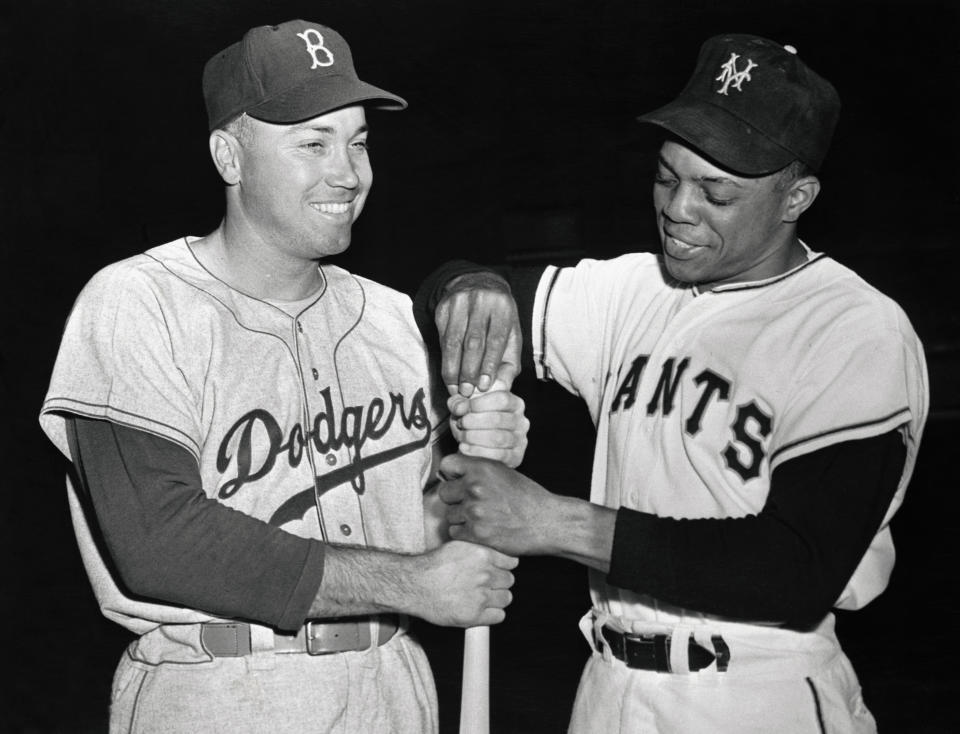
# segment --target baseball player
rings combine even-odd
[[[480,372],[490,376],[506,337],[527,334],[525,359],[540,379],[552,379],[584,399],[597,429],[590,501],[554,494],[517,472],[472,457],[448,456],[441,468],[454,479],[441,486],[453,537],[482,541],[508,554],[557,554],[590,567],[592,607],[580,625],[593,653],[583,673],[572,715],[570,732],[875,732],[854,671],[835,635],[832,608],[859,609],[884,590],[894,562],[889,520],[900,505],[914,465],[929,403],[923,348],[901,308],[850,270],[799,240],[796,223],[821,191],[818,177],[840,109],[835,88],[807,66],[793,48],[750,35],[722,35],[705,41],[690,81],[673,102],[641,118],[664,133],[652,195],[663,251],[542,269],[539,274],[509,273],[520,321],[506,285],[461,263],[448,266],[420,293],[442,331],[445,381],[474,385]],[[494,321],[492,354],[474,346]]]
[[[226,186],[226,213],[218,229],[204,237],[184,237],[104,268],[85,286],[69,318],[41,416],[42,427],[75,467],[67,492],[80,551],[103,614],[137,634],[116,669],[111,702],[111,732],[436,732],[437,695],[424,653],[407,631],[409,614],[443,625],[495,624],[503,619],[517,559],[480,545],[444,539],[435,492],[423,492],[433,482],[446,430],[445,394],[436,395],[408,297],[325,262],[324,257],[345,250],[372,183],[365,107],[403,108],[403,99],[358,79],[346,41],[331,28],[301,20],[254,28],[207,63],[203,77],[211,157]],[[519,398],[497,390],[471,402],[469,420],[454,431],[468,452],[518,464],[525,444],[526,423]]]

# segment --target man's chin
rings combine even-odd
[[[318,253],[318,257],[329,257],[341,254],[350,248],[351,241],[351,237],[349,236],[334,238],[326,237],[319,243],[316,249]]]
[[[703,280],[689,261],[679,260],[664,254],[663,258],[664,268],[667,274],[673,279],[687,285],[693,285]]]

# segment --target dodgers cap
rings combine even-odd
[[[404,109],[407,105],[405,99],[360,80],[356,74],[350,49],[344,38],[330,27],[302,20],[292,20],[276,25],[258,26],[247,31],[242,39],[216,54],[206,63],[203,73],[203,91],[210,131],[218,128],[243,113],[266,122],[285,124],[299,122],[351,104],[366,103],[385,109]]]
[[[663,127],[732,172],[753,176],[765,175],[781,169],[797,158],[817,172],[823,163],[839,116],[840,99],[833,85],[808,67],[799,57],[795,49],[758,36],[743,34],[726,34],[709,38],[701,47],[695,69],[685,87],[674,101],[637,119]]]

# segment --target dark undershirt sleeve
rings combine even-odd
[[[895,430],[881,436],[836,444],[783,463],[774,471],[767,503],[756,516],[727,519],[672,519],[623,508],[618,510],[608,583],[682,607],[743,620],[776,623],[801,629],[817,623],[834,605],[876,533],[896,491],[907,453],[900,433]]]
[[[200,610],[217,616],[250,620],[291,631],[302,625],[319,588],[323,570],[324,545],[318,541],[300,538],[206,497],[195,459],[186,449],[166,439],[112,422],[67,415],[67,429],[73,461],[87,499],[91,502],[111,560],[128,594]]]

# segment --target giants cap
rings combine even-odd
[[[824,160],[839,115],[840,99],[834,87],[800,60],[795,49],[752,35],[728,34],[711,38],[702,45],[694,73],[681,93],[673,102],[640,117],[641,121],[661,126],[732,172],[748,175],[765,175],[778,170],[798,159],[817,171]]]
[[[348,105],[364,103],[387,109],[403,109],[408,105],[402,98],[361,81],[357,76],[348,44],[342,36],[330,28],[301,20],[292,20],[279,25],[261,26],[249,30],[240,41],[219,52],[206,63],[203,74],[203,89],[210,131],[218,128],[244,112],[259,120],[282,124],[299,122]]]

